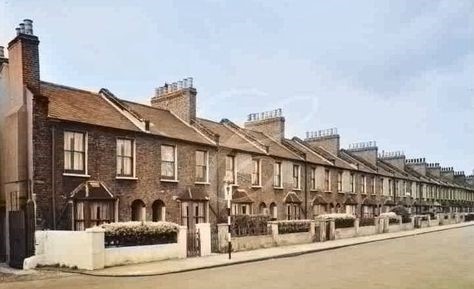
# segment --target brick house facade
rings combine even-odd
[[[29,31],[20,31],[9,47],[9,59],[0,54],[0,84],[2,111],[1,167],[0,222],[5,238],[0,247],[0,255],[10,255],[9,216],[12,211],[24,211],[34,225],[24,232],[29,245],[33,244],[33,231],[44,229],[82,229],[104,222],[138,220],[167,220],[192,227],[196,222],[220,222],[225,211],[224,182],[232,179],[232,214],[268,214],[277,219],[294,219],[311,218],[327,212],[344,212],[361,216],[374,216],[399,204],[418,212],[431,210],[470,211],[474,208],[474,189],[465,181],[473,178],[420,160],[406,160],[403,154],[379,154],[375,143],[361,144],[345,149],[340,148],[339,136],[334,129],[308,133],[305,139],[285,138],[285,120],[280,110],[250,115],[243,127],[225,119],[219,122],[203,119],[196,115],[197,92],[190,79],[158,87],[148,106],[118,98],[106,89],[95,92],[40,81],[38,38]]]

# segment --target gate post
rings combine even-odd
[[[221,253],[225,253],[227,249],[227,241],[228,231],[229,229],[227,224],[226,223],[222,223],[217,225],[218,229],[218,251]]]
[[[207,256],[211,255],[211,236],[210,223],[199,223],[195,225],[199,233],[200,251],[200,256]]]
[[[328,240],[335,240],[335,219],[329,219],[328,222],[329,222],[329,226],[330,230],[329,231],[329,235]]]
[[[179,254],[178,258],[186,258],[187,256],[187,227],[185,226],[180,226],[177,238],[179,249]]]

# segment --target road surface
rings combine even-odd
[[[9,288],[13,289],[26,288],[70,289],[79,288],[93,289],[98,288],[114,289],[127,288],[147,289],[184,288],[210,289],[215,288],[223,289],[228,288],[271,288],[294,289],[298,288],[371,289],[389,288],[400,289],[406,288],[421,289],[425,288],[434,289],[442,288],[451,289],[474,289],[474,226],[461,228],[397,239],[383,241],[293,257],[176,274],[147,277],[126,278],[94,277],[79,275],[54,279],[7,283],[0,284],[0,289]]]

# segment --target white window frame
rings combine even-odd
[[[65,172],[65,168],[63,164],[63,176],[80,177],[91,177],[88,173],[88,133],[87,131],[73,130],[67,130],[67,129],[63,131],[63,139],[66,133],[66,132],[71,133],[82,133],[84,136],[84,173]],[[64,139],[63,141],[63,155],[64,153]]]
[[[225,160],[225,175],[227,172],[227,158],[231,158],[233,161],[233,172],[232,170],[233,178],[233,183],[232,183],[228,185],[234,186],[238,186],[237,181],[237,159],[236,155],[226,155]]]
[[[316,190],[317,188],[317,169],[314,167],[311,168],[310,176],[311,190]]]
[[[273,178],[274,176],[273,184],[274,188],[281,189],[283,188],[283,183],[282,166],[282,162],[275,162],[274,165],[274,173]],[[275,167],[278,163],[278,171],[279,179],[279,183],[278,185],[276,184],[275,183],[276,174]]]
[[[251,186],[253,187],[260,188],[262,183],[261,181],[262,175],[261,163],[261,159],[259,159],[255,158],[257,159],[252,159],[252,167],[251,182]],[[253,182],[254,166],[254,162],[257,162],[258,176],[257,184],[254,184]]]
[[[293,189],[298,190],[302,189],[301,188],[301,166],[298,164],[293,164],[292,169],[292,177]],[[294,175],[295,165],[298,168],[297,173],[298,180],[297,183],[297,187],[294,186]]]
[[[209,184],[209,151],[205,150],[199,150],[199,149],[195,151],[195,153],[199,151],[202,152],[204,152],[205,156],[206,174],[205,179],[202,183],[202,181],[197,181],[194,183],[199,184]],[[195,168],[196,170],[197,165],[196,163]]]
[[[325,169],[324,174],[324,190],[327,192],[331,192],[331,170],[329,169]]]
[[[178,182],[178,154],[177,145],[164,143],[160,145],[160,181],[163,182]],[[174,179],[164,179],[161,171],[162,155],[162,147],[165,146],[174,147]]]
[[[128,180],[126,179],[135,180],[137,179],[136,174],[136,140],[134,139],[123,137],[118,137],[116,138],[116,142],[117,144],[118,140],[128,140],[132,142],[132,176],[125,176],[117,175],[117,169],[116,172],[116,179],[121,179]],[[116,159],[118,155],[118,152],[116,152]]]
[[[338,187],[338,192],[342,192],[343,190],[343,173],[342,171],[338,171],[337,179]]]

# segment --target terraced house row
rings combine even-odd
[[[217,223],[225,215],[224,182],[232,185],[232,214],[267,214],[276,219],[312,218],[325,212],[345,212],[361,216],[373,216],[400,204],[415,212],[440,211],[472,211],[474,207],[474,177],[434,163],[427,163],[424,158],[408,159],[400,152],[380,152],[374,141],[355,144],[346,149],[340,148],[340,136],[335,128],[310,132],[303,138],[285,136],[285,119],[281,109],[262,113],[251,113],[242,127],[228,119],[217,121],[200,118],[196,113],[197,91],[190,78],[157,88],[148,106],[122,99],[106,89],[93,92],[43,81],[40,77],[39,40],[33,33],[32,22],[26,19],[17,31],[17,35],[8,45],[8,59],[0,48],[0,83],[2,116],[0,220],[2,235],[0,254],[2,258],[14,258],[24,241],[29,251],[33,249],[33,230],[50,229],[80,230],[106,222],[136,220],[171,221],[193,228],[196,223],[206,222]]]

